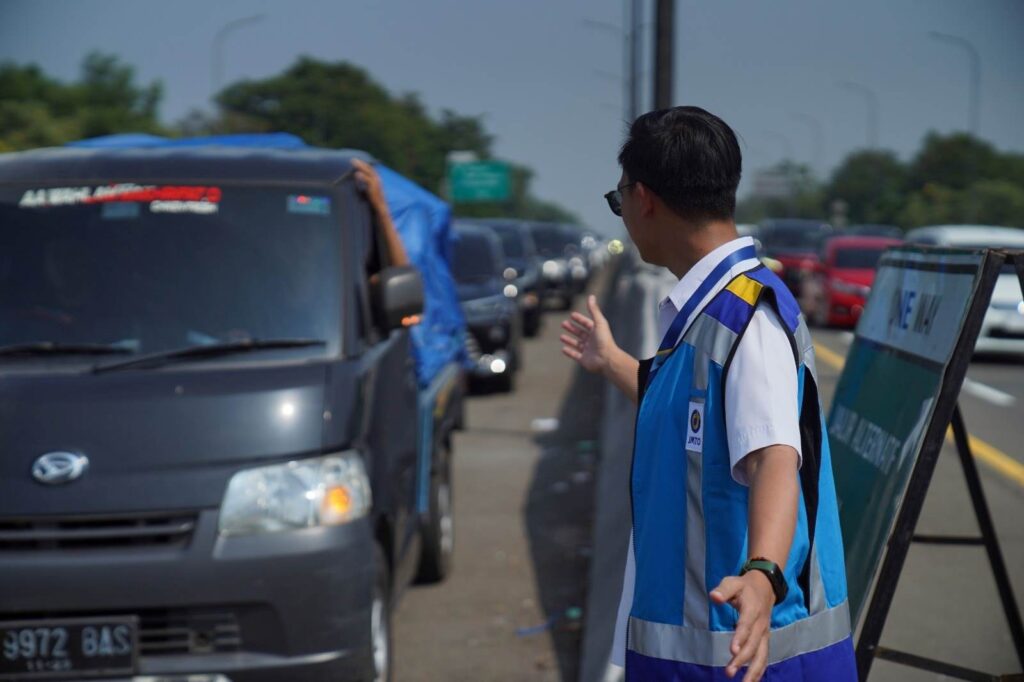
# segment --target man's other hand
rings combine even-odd
[[[738,611],[738,621],[730,647],[732,658],[725,669],[728,677],[735,677],[742,667],[748,666],[742,682],[758,682],[766,670],[769,649],[770,619],[776,596],[767,577],[759,571],[751,571],[740,577],[726,577],[710,594],[712,601],[717,604],[730,604]]]

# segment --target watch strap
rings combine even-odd
[[[769,580],[775,595],[775,606],[783,601],[788,591],[782,571],[777,564],[763,557],[755,557],[748,560],[744,565],[741,571],[740,576],[744,575],[752,570],[762,572]]]

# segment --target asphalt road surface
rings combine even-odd
[[[945,546],[914,544],[910,549],[880,644],[887,647],[996,674],[1021,672],[1021,663],[1017,660],[984,549],[980,547]],[[1024,598],[1024,360],[990,358],[973,361],[960,402],[987,499],[1019,606]],[[940,456],[916,532],[926,534],[978,535],[978,530],[959,460],[953,446],[948,443]],[[812,331],[817,347],[818,369],[824,389],[823,399],[828,406],[852,337],[849,333],[817,329]],[[905,682],[944,680],[948,678],[880,660],[872,667],[871,682]]]
[[[454,490],[456,541],[453,572],[445,583],[435,586],[414,586],[405,594],[394,616],[396,680],[400,682],[466,680],[481,681],[576,681],[592,522],[596,420],[586,418],[599,393],[590,377],[580,375],[558,349],[558,324],[567,313],[551,312],[538,338],[524,340],[524,364],[514,393],[473,397],[468,405],[466,430],[455,435]],[[553,419],[559,419],[560,428],[549,432]]]

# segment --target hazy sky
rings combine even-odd
[[[619,178],[615,155],[625,129],[622,102],[622,42],[610,31],[585,26],[584,19],[622,25],[623,0],[250,0],[0,0],[0,60],[35,62],[62,79],[75,78],[83,55],[94,48],[114,53],[135,66],[141,82],[159,79],[166,85],[161,117],[173,122],[192,109],[210,107],[212,41],[219,28],[232,19],[262,13],[265,19],[231,34],[224,44],[224,82],[266,76],[283,70],[301,54],[360,64],[393,92],[417,91],[434,112],[445,106],[464,114],[483,115],[487,128],[497,136],[496,154],[535,168],[537,195],[558,200],[603,232],[620,229],[601,197]],[[677,0],[676,102],[702,106],[723,117],[742,137],[746,188],[754,171],[790,155],[826,175],[848,151],[866,145],[864,98],[837,87],[837,81],[855,81],[876,90],[880,105],[880,144],[908,158],[928,130],[951,131],[967,127],[968,60],[965,52],[926,37],[929,29],[955,33],[974,41],[982,55],[981,135],[1003,149],[1024,150],[1024,0],[863,0],[840,2],[804,0]],[[824,142],[817,151],[811,126],[799,114],[819,120]],[[654,4],[647,0],[648,22]]]

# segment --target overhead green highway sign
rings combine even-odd
[[[456,203],[483,202],[500,202],[509,200],[511,190],[510,171],[508,164],[498,161],[476,161],[472,162],[450,164],[448,175],[451,200]]]

